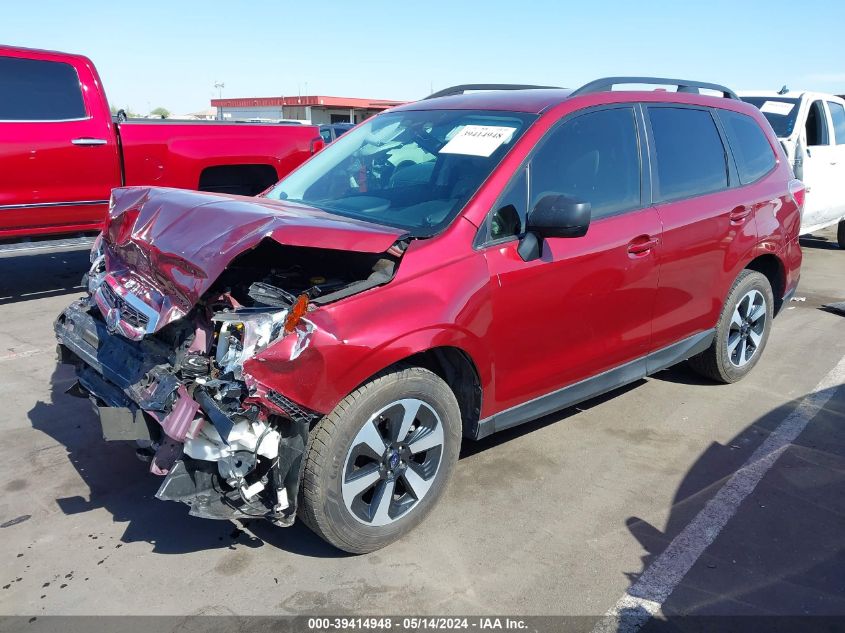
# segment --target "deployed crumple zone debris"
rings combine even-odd
[[[168,192],[166,199],[154,188],[117,189],[104,233],[95,243],[87,280],[88,296],[69,305],[55,323],[61,361],[75,364],[79,381],[68,393],[90,398],[108,440],[136,440],[140,457],[150,462],[150,471],[165,477],[156,497],[188,503],[191,515],[221,519],[260,517],[288,526],[294,521],[301,466],[309,428],[322,414],[307,409],[251,375],[246,365],[274,345],[287,340],[284,356],[293,362],[308,348],[319,328],[309,316],[327,304],[391,281],[407,245],[402,232],[355,221],[283,213],[254,202],[196,193]],[[321,221],[320,244],[302,225]]]

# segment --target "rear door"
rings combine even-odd
[[[111,188],[119,185],[119,166],[116,142],[107,121],[102,120],[103,113],[93,113],[83,97],[83,79],[87,79],[85,88],[90,92],[101,90],[99,84],[86,74],[87,68],[62,61],[0,55],[0,170],[4,184],[0,191],[0,236],[7,237],[90,227],[102,222]]]
[[[838,175],[836,169],[837,150],[833,138],[828,120],[828,112],[823,100],[815,99],[809,103],[803,129],[801,133],[805,141],[806,152],[803,163],[803,180],[806,186],[806,196],[801,230],[802,234],[809,233],[831,223],[836,215],[837,199],[841,197],[842,181],[837,179]]]
[[[623,105],[576,113],[556,125],[538,145],[525,168],[514,177],[491,215],[488,241],[482,248],[491,277],[493,315],[489,339],[495,364],[495,386],[498,409],[507,409],[646,355],[649,346],[652,307],[656,288],[660,227],[656,211],[648,206],[647,180],[643,178],[638,107]],[[517,251],[519,235],[524,232],[526,214],[543,196],[554,193],[569,195],[592,203],[592,222],[586,235],[579,238],[554,238],[543,240],[540,258],[524,262]],[[631,370],[642,375],[640,366]]]
[[[672,104],[647,106],[653,169],[653,193],[663,228],[660,256],[660,280],[655,300],[653,326],[653,350],[658,351],[678,342],[706,335],[715,325],[734,276],[733,270],[742,257],[758,241],[754,217],[756,201],[736,194],[735,189],[740,184],[714,113],[708,108]]]
[[[788,192],[788,184],[783,176],[771,177],[777,168],[781,149],[776,141],[769,138],[755,119],[748,115],[718,108],[715,113],[722,124],[738,177],[731,181],[738,186],[735,195],[754,211],[754,220],[759,239],[782,244],[791,241],[798,233],[800,217],[789,204],[783,204],[784,200],[790,200],[792,196]],[[777,295],[778,289],[773,289]]]

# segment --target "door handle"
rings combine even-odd
[[[731,222],[736,224],[741,223],[751,215],[752,209],[748,207],[744,206],[739,206],[732,210],[729,215],[729,218]]]
[[[642,235],[635,238],[628,244],[627,250],[630,255],[643,255],[648,253],[659,244],[659,238],[647,235]]]
[[[106,139],[86,137],[76,138],[71,141],[73,145],[82,146],[98,146],[108,144]]]

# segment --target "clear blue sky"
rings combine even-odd
[[[471,82],[537,83],[574,87],[600,76],[630,74],[675,76],[723,83],[735,89],[779,89],[782,85],[845,94],[845,57],[841,27],[845,22],[845,2],[832,0],[785,1],[599,2],[464,0],[264,1],[50,0],[33,2],[4,2],[0,14],[0,43],[84,53],[97,64],[111,103],[143,113],[160,105],[179,113],[208,108],[215,80],[225,82],[224,97],[293,95],[300,92],[314,94],[411,100],[450,85]]]

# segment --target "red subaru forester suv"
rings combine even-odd
[[[422,520],[441,496],[457,461],[462,438],[475,439],[529,421],[684,361],[717,382],[739,381],[761,359],[775,313],[797,288],[801,255],[797,237],[805,188],[794,177],[772,130],[759,111],[722,86],[690,81],[629,77],[598,80],[577,90],[491,85],[459,86],[366,120],[258,198],[140,187],[115,189],[102,235],[94,245],[87,296],[68,307],[56,321],[61,359],[77,366],[76,393],[92,399],[107,439],[133,439],[154,473],[166,476],[156,496],[189,504],[191,514],[211,518],[263,517],[283,527],[299,516],[324,539],[347,552],[370,552],[402,536]],[[676,85],[676,91],[612,90],[618,84]]]

